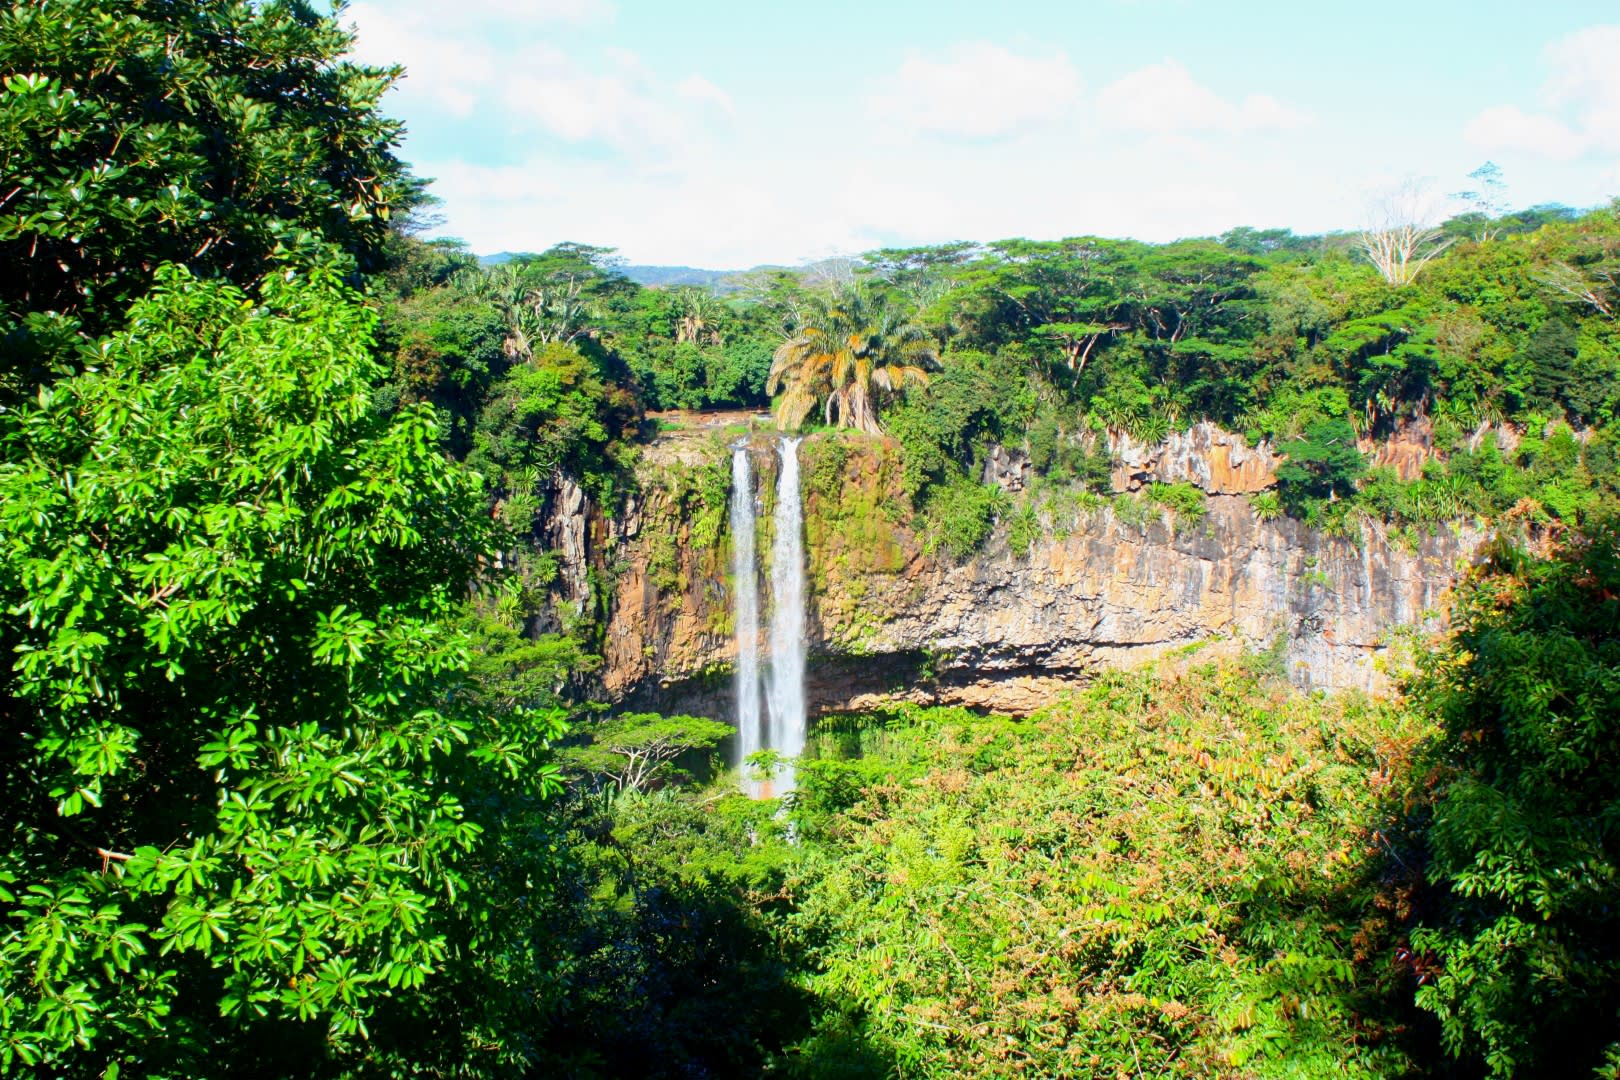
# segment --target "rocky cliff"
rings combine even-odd
[[[1124,432],[1109,433],[1109,450],[1114,459],[1113,486],[1117,491],[1136,490],[1148,483],[1190,482],[1210,494],[1244,494],[1257,492],[1276,485],[1276,469],[1283,459],[1265,442],[1251,449],[1243,438],[1204,421],[1183,432],[1172,433],[1161,444],[1143,444]]]
[[[1211,491],[1203,516],[1191,521],[1144,503],[1119,505],[1097,498],[1050,499],[1039,506],[1039,532],[1020,553],[1000,527],[979,555],[962,565],[929,550],[901,490],[898,446],[882,439],[817,434],[803,443],[809,569],[810,700],[817,710],[867,706],[885,698],[954,702],[1023,714],[1101,670],[1176,653],[1270,651],[1296,685],[1312,688],[1380,688],[1391,652],[1438,623],[1455,576],[1484,538],[1476,529],[1457,528],[1404,545],[1369,527],[1359,542],[1326,537],[1288,518],[1258,519],[1242,491],[1257,489],[1274,461],[1219,431],[1193,431],[1136,458],[1120,455],[1137,477],[1190,480]],[[571,560],[592,543],[609,584],[602,679],[609,697],[642,706],[728,716],[733,642],[725,528],[727,443],[738,431],[674,437],[648,454],[641,492],[617,519],[598,528],[557,524]],[[769,502],[776,468],[771,435],[750,435],[762,499]],[[760,514],[761,530],[769,529],[769,505]],[[575,501],[572,516],[589,516]]]

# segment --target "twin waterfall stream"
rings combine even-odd
[[[738,651],[736,665],[737,727],[736,757],[745,791],[753,798],[779,797],[794,789],[792,764],[782,765],[770,780],[753,780],[747,758],[760,750],[770,750],[790,760],[802,753],[806,735],[805,666],[804,555],[797,437],[778,441],[780,460],[774,516],[769,582],[771,598],[767,657],[768,673],[762,675],[760,644],[760,573],[756,549],[756,512],[752,467],[746,442],[733,446],[730,524],[733,541],[734,620]]]

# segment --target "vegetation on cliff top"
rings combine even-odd
[[[452,432],[472,432],[514,374],[500,344],[541,335],[586,359],[598,384],[579,390],[613,416],[598,464],[581,463],[601,493],[643,406],[765,405],[772,390],[780,419],[794,425],[810,418],[890,434],[903,444],[908,493],[952,552],[969,552],[1010,509],[984,488],[986,460],[1001,447],[1028,461],[1034,481],[1106,494],[1110,487],[1110,440],[1123,434],[1150,443],[1206,419],[1289,457],[1278,477],[1281,507],[1335,534],[1353,537],[1367,518],[1419,529],[1464,517],[1576,523],[1620,498],[1620,458],[1616,452],[1620,338],[1614,318],[1620,219],[1613,207],[1582,213],[1546,208],[1503,219],[1488,239],[1462,238],[1406,286],[1389,285],[1342,237],[1303,238],[1238,230],[1219,238],[1156,246],[1086,237],[1052,242],[1016,241],[870,253],[843,284],[777,271],[766,286],[723,298],[640,288],[621,276],[609,251],[572,245],[482,271],[451,246],[409,247],[410,277],[385,309],[384,343],[395,352],[397,396],[435,402]],[[1368,461],[1363,448],[1400,437],[1422,457],[1403,474]],[[569,422],[562,408],[531,425],[537,439]],[[752,357],[749,375],[731,365],[742,353]],[[471,435],[451,438],[458,454]]]

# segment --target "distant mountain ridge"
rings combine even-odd
[[[640,285],[654,287],[696,286],[728,291],[731,286],[729,280],[750,270],[713,270],[683,266],[637,265],[623,265],[618,268],[626,277]],[[478,257],[482,266],[497,266],[532,253],[504,251]],[[761,265],[751,270],[775,270],[788,268],[772,265]]]
[[[727,279],[746,271],[726,270],[712,270],[679,266],[627,265],[621,268],[623,273],[632,280],[644,286],[687,286],[720,287]]]

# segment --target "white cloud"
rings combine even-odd
[[[967,42],[954,45],[938,58],[917,53],[908,54],[895,74],[882,81],[869,102],[875,113],[918,131],[942,135],[983,138],[1006,136],[1068,113],[1079,97],[1080,78],[1064,54],[1021,55],[989,42]]]
[[[1547,60],[1554,73],[1543,90],[1553,106],[1568,110],[1574,115],[1577,126],[1590,145],[1597,151],[1620,153],[1620,24],[1588,28],[1566,37],[1547,49]]]
[[[478,251],[539,250],[565,239],[618,246],[631,261],[731,269],[893,245],[1018,236],[1041,238],[1092,233],[1155,240],[1218,233],[1239,224],[1324,228],[1347,224],[1324,216],[1356,203],[1339,166],[1323,156],[1298,161],[1291,150],[1162,136],[1090,149],[1037,133],[1014,143],[1006,153],[963,153],[957,143],[923,142],[905,148],[905,168],[897,167],[893,146],[882,131],[850,138],[840,167],[805,169],[796,145],[755,138],[718,155],[670,155],[627,164],[624,160],[558,159],[537,153],[524,163],[495,168],[452,162],[423,162],[451,214],[450,230]],[[1164,168],[1172,156],[1183,168]]]
[[[977,42],[901,57],[876,85],[832,77],[812,93],[733,85],[678,66],[678,52],[628,52],[614,35],[489,17],[494,10],[533,10],[517,0],[485,0],[476,19],[446,19],[422,0],[365,0],[348,11],[360,28],[357,54],[370,62],[405,62],[411,73],[387,108],[411,125],[406,155],[444,201],[448,232],[480,251],[541,250],[564,239],[619,246],[631,261],[733,268],[892,245],[1094,233],[1154,240],[1217,233],[1240,224],[1316,229],[1343,227],[1358,201],[1342,162],[1351,154],[1319,128],[1293,140],[1211,137],[1295,128],[1309,121],[1299,110],[1267,96],[1223,97],[1169,62],[1131,73],[1096,95],[1082,93],[1082,77],[1063,52]],[[547,4],[548,11],[603,16],[605,5],[577,1]]]
[[[1543,50],[1543,63],[1550,71],[1539,92],[1544,111],[1527,112],[1514,105],[1495,105],[1480,112],[1465,126],[1464,137],[1469,143],[1487,150],[1518,150],[1556,160],[1569,160],[1591,154],[1620,154],[1620,24],[1589,27],[1556,41]]]
[[[1472,145],[1493,151],[1521,151],[1558,160],[1567,160],[1580,156],[1586,149],[1588,141],[1557,118],[1543,114],[1530,114],[1511,104],[1487,108],[1474,117],[1464,129],[1464,138]]]
[[[442,32],[453,32],[454,28],[474,23],[498,22],[509,28],[516,18],[520,25],[556,24],[588,24],[609,21],[616,15],[616,5],[609,0],[458,0],[451,12],[438,0],[387,0],[389,15],[406,18],[433,18]],[[350,14],[362,4],[353,4],[348,10]]]
[[[428,18],[405,11],[396,12],[365,3],[352,5],[345,13],[355,26],[356,38],[351,54],[358,62],[380,66],[404,65],[406,72],[404,80],[394,91],[460,117],[472,113],[499,60],[484,44],[436,32]]]
[[[676,85],[676,93],[684,99],[696,102],[710,104],[729,114],[735,111],[733,101],[727,93],[708,79],[698,75],[691,75]]]
[[[1240,133],[1297,129],[1310,122],[1308,115],[1267,95],[1249,95],[1239,102],[1229,101],[1195,80],[1180,63],[1169,60],[1131,72],[1101,90],[1096,103],[1103,123],[1116,128],[1162,134],[1202,132]]]
[[[689,136],[692,120],[674,105],[639,65],[623,57],[618,71],[591,72],[559,50],[545,48],[532,55],[532,74],[512,74],[502,81],[498,100],[513,116],[534,119],[545,132],[572,142],[596,141],[627,151],[678,144]]]
[[[612,12],[601,0],[550,0],[531,7],[527,0],[482,0],[471,5],[474,17],[507,12],[526,16],[508,33],[492,33],[475,18],[446,25],[441,13],[416,0],[387,7],[362,2],[346,9],[358,32],[352,55],[363,63],[402,64],[407,70],[389,110],[412,115],[448,114],[459,119],[484,112],[516,124],[518,137],[538,131],[574,143],[596,142],[633,152],[690,142],[704,125],[706,114],[731,112],[731,98],[710,80],[694,74],[669,87],[634,52],[604,47],[595,58],[559,48],[534,34],[537,19],[578,19]]]

